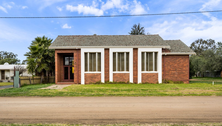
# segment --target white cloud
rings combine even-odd
[[[41,11],[45,8],[50,6],[54,4],[66,1],[67,0],[34,0],[34,2],[40,5],[39,10]],[[33,1],[32,0],[32,2],[33,2]]]
[[[22,9],[27,9],[29,7],[25,6],[22,6]]]
[[[121,9],[118,11],[122,11],[127,10],[129,5],[127,4],[128,3],[124,4],[123,0],[109,0],[104,4],[103,2],[103,6],[102,4],[101,9],[105,11],[106,10],[112,9],[115,8]]]
[[[222,41],[222,37],[220,34],[222,27],[222,20],[219,20],[215,18],[213,20],[207,21],[200,19],[188,19],[187,21],[185,17],[184,20],[175,21],[175,20],[168,21],[164,21],[160,23],[154,23],[151,27],[147,27],[146,30],[147,31],[153,34],[159,33],[158,34],[165,39],[180,39],[186,43],[188,45],[189,45],[194,41],[200,38],[207,39],[213,39],[217,41]]]
[[[6,9],[4,7],[0,6],[0,10],[1,10],[6,13],[8,13]]]
[[[71,29],[73,27],[69,26],[67,25],[69,24],[65,24],[61,27],[64,29]]]
[[[57,7],[57,8],[61,13],[62,9],[61,7]]]
[[[209,0],[209,1],[202,5],[201,9],[198,10],[201,11],[205,11],[208,10],[206,11],[218,9],[215,7],[221,7],[222,3],[221,4],[221,0]],[[209,13],[202,13],[209,18],[211,18],[211,14]]]
[[[147,13],[143,6],[142,7],[141,2],[138,1],[137,3],[137,0],[132,1],[134,2],[134,4],[131,11],[129,12],[133,15],[134,14],[142,14]]]
[[[78,12],[79,14],[82,13],[85,15],[90,14],[98,16],[104,15],[102,14],[104,13],[103,10],[98,9],[92,6],[85,6],[81,4],[77,5],[79,6],[66,5],[66,10],[70,11],[71,12]]]

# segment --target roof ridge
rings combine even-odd
[[[64,36],[62,37],[67,36],[77,36],[75,37],[82,36],[133,36],[131,35],[57,35],[60,36]],[[159,34],[151,34],[149,35],[136,35],[139,36],[153,36],[158,35],[159,37]]]

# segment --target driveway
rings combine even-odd
[[[11,88],[14,86],[12,85],[9,85],[5,86],[0,86],[0,89]]]
[[[37,123],[63,123],[80,124],[78,123],[87,124],[108,124],[119,123],[124,124],[131,123],[129,124],[139,123],[143,124],[144,123],[189,123],[212,122],[222,122],[222,97],[54,97],[50,98],[46,97],[0,97],[0,122],[5,123],[26,123],[30,124]]]

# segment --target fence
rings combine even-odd
[[[20,77],[20,83],[21,85],[28,84],[39,84],[44,83],[42,84],[47,83],[55,83],[55,77],[54,76],[48,77],[43,77],[45,78],[42,77],[37,76],[33,77]]]

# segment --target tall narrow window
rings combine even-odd
[[[101,71],[101,53],[85,53],[85,71],[88,72],[92,72]]]
[[[113,55],[113,71],[129,71],[129,52],[114,52]]]
[[[157,64],[158,60],[157,62],[158,54],[157,52],[142,52],[141,59],[142,62],[141,63],[142,67],[141,65],[141,70],[144,71],[157,71],[157,67],[158,69]]]

